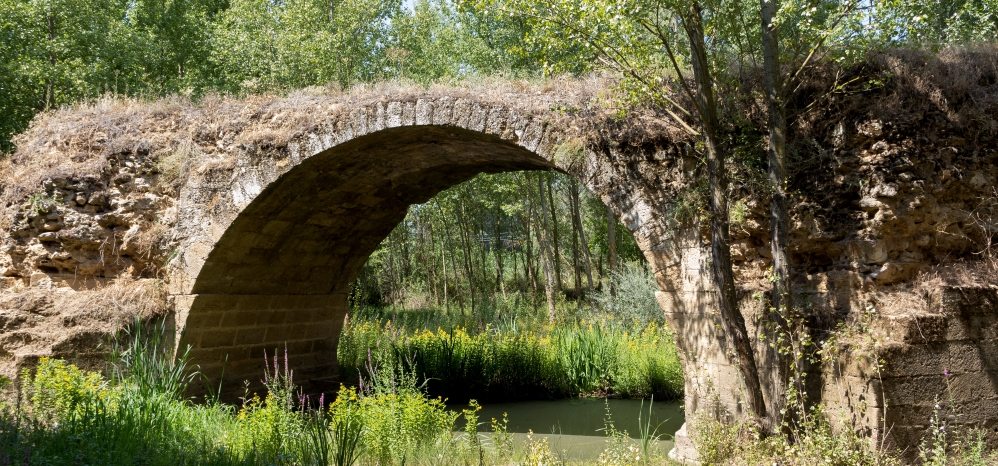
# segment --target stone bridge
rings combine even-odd
[[[299,382],[320,381],[336,376],[336,342],[347,311],[347,294],[365,260],[413,205],[479,173],[518,170],[556,170],[574,177],[606,203],[633,235],[653,270],[660,288],[656,296],[676,334],[685,373],[687,419],[702,413],[738,418],[743,412],[744,387],[713,302],[706,242],[697,224],[678,221],[702,168],[689,141],[654,110],[636,110],[624,118],[599,103],[606,83],[593,80],[557,82],[540,88],[504,83],[489,87],[414,89],[384,87],[337,94],[311,90],[280,98],[208,99],[196,105],[179,99],[156,102],[109,101],[43,115],[18,142],[18,151],[0,171],[7,182],[0,194],[6,214],[1,235],[0,273],[5,296],[29,296],[32,290],[72,289],[75,294],[96,293],[113,280],[160,280],[165,283],[177,349],[191,347],[191,358],[206,376],[235,392],[244,380],[259,381],[264,353],[287,346]],[[796,202],[792,256],[798,267],[798,289],[819,330],[859,320],[867,333],[817,372],[823,374],[814,390],[838,426],[860,430],[878,441],[887,431],[898,446],[915,444],[924,428],[944,368],[974,388],[964,394],[974,413],[963,419],[969,424],[998,430],[998,372],[990,355],[998,354],[998,300],[992,278],[929,284],[912,293],[917,272],[943,267],[954,258],[971,257],[976,239],[988,236],[988,219],[980,236],[966,214],[998,179],[994,135],[965,137],[972,129],[946,115],[946,110],[900,100],[922,112],[918,118],[885,117],[872,110],[897,105],[905,89],[871,98],[859,95],[848,113],[812,110],[810,126],[796,130],[814,156],[795,175]],[[743,217],[733,228],[733,256],[771,413],[778,413],[780,375],[758,322],[765,306],[756,296],[767,289],[766,205],[741,186]],[[1,360],[16,365],[31,358],[9,339]],[[927,123],[946,137],[920,137]],[[937,173],[940,162],[955,168],[959,175]]]
[[[670,183],[658,180],[671,175],[679,183],[683,162],[676,145],[658,133],[650,148],[588,147],[580,133],[594,123],[551,110],[579,103],[526,94],[499,103],[472,96],[442,95],[386,96],[346,112],[313,110],[314,126],[263,157],[240,155],[231,169],[188,177],[180,188],[176,231],[184,232],[166,272],[176,315],[178,348],[192,347],[191,356],[207,375],[224,375],[226,386],[238,389],[242,380],[258,380],[264,352],[287,346],[294,369],[306,380],[324,379],[336,373],[336,342],[347,311],[347,296],[362,266],[381,241],[403,219],[410,205],[427,201],[437,193],[481,173],[521,170],[557,170],[575,177],[608,205],[634,235],[661,284],[660,300],[682,335],[690,336],[689,353],[720,386],[730,387],[732,406],[738,406],[739,391],[713,325],[703,318],[713,314],[704,297],[710,294],[701,270],[705,251],[697,240],[685,242],[669,224]],[[700,319],[683,319],[683,315],[694,311]],[[690,370],[690,382],[697,382],[697,370]]]

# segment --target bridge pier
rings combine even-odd
[[[279,363],[283,368],[286,349],[287,363],[295,373],[295,380],[307,382],[327,379],[336,372],[336,344],[347,310],[347,297],[344,293],[311,295],[251,294],[228,295],[208,294],[173,296],[178,312],[177,340],[179,354],[189,348],[189,358],[209,380],[207,390],[217,390],[220,382],[222,398],[231,400],[243,393],[245,380],[249,382],[251,390],[259,390],[264,376],[265,358],[279,357]],[[272,361],[267,370],[274,371]]]

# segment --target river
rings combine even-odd
[[[573,460],[596,458],[606,446],[605,420],[608,412],[618,431],[625,431],[631,438],[638,439],[641,435],[639,416],[642,424],[647,421],[650,413],[650,429],[660,437],[653,447],[662,455],[672,448],[672,436],[684,422],[681,400],[676,400],[652,403],[649,410],[649,402],[639,400],[565,399],[565,400],[492,403],[484,405],[479,413],[480,431],[490,432],[490,418],[501,418],[504,411],[508,416],[508,431],[514,434],[514,441],[525,442],[527,432],[532,431],[537,438],[547,438],[553,452],[558,456]],[[458,420],[458,428],[463,428],[463,420]]]

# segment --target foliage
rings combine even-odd
[[[629,397],[645,397],[653,394],[664,400],[681,396],[683,388],[682,373],[671,333],[660,324],[629,328],[603,323],[569,321],[551,324],[542,318],[521,318],[516,328],[500,328],[484,323],[470,327],[460,325],[465,319],[427,310],[383,314],[369,310],[354,315],[343,331],[339,342],[338,357],[342,370],[356,377],[369,370],[369,366],[388,368],[401,366],[425,379],[428,392],[463,401],[470,398],[491,400],[510,399],[517,396],[550,397],[583,394],[611,394]]]
[[[602,451],[597,459],[596,463],[602,466],[609,466],[639,464],[647,464],[652,458],[646,455],[642,459],[643,450],[631,440],[626,431],[620,431],[614,422],[608,405],[606,405],[603,431],[607,438],[607,447]]]
[[[180,0],[164,1],[24,0],[5,0],[0,3],[3,18],[0,22],[0,57],[3,63],[0,67],[0,151],[8,149],[11,134],[23,129],[35,112],[95,97],[105,93],[119,93],[133,95],[185,92],[200,85],[201,67],[207,56],[206,38],[209,34],[211,18],[221,6],[221,2]]]
[[[833,431],[818,405],[805,425],[799,426],[789,433],[785,431],[761,438],[755,429],[741,423],[725,423],[710,417],[702,417],[694,421],[695,428],[691,433],[701,460],[706,464],[786,464],[876,465],[900,465],[900,461],[889,452],[878,450],[872,446],[869,440],[852,431]]]
[[[356,462],[360,454],[361,441],[364,430],[364,419],[357,402],[358,398],[356,391],[345,387],[341,387],[335,401],[330,406],[328,412],[332,418],[331,427],[333,434],[335,449],[333,461],[337,466],[348,466]]]
[[[401,6],[398,0],[346,0],[333,2],[322,0],[294,0],[283,2],[273,2],[262,0],[235,0],[220,14],[213,33],[212,61],[217,64],[221,82],[230,90],[244,90],[253,91],[295,88],[329,82],[345,87],[355,82],[381,76],[383,48],[389,33],[389,19],[397,15]]]
[[[157,393],[164,393],[174,397],[181,397],[185,388],[197,374],[189,369],[187,364],[189,348],[186,349],[175,358],[170,344],[162,339],[166,329],[166,321],[161,321],[150,328],[137,319],[123,336],[126,340],[122,343],[120,338],[115,341],[113,379],[123,385],[127,383],[134,384],[144,397]]]
[[[654,295],[658,289],[654,278],[648,268],[635,262],[623,263],[617,270],[611,272],[610,285],[594,295],[595,309],[601,311],[593,317],[611,317],[626,322],[632,322],[638,327],[644,327],[650,324],[660,324],[665,323],[663,313]]]
[[[321,397],[314,407],[293,383],[293,372],[278,357],[271,361],[266,375],[268,394],[248,396],[238,410],[215,402],[199,405],[178,397],[169,382],[161,380],[138,382],[136,372],[122,372],[110,380],[60,360],[43,358],[34,372],[25,372],[21,401],[14,407],[0,411],[0,464],[150,464],[154,465],[205,464],[232,465],[323,464],[349,465],[358,462],[384,464],[420,464],[442,452],[448,455],[468,454],[451,441],[453,425],[458,413],[447,409],[442,400],[428,398],[411,385],[395,392],[365,394],[343,387],[327,410]],[[155,371],[151,377],[171,378],[168,372]],[[147,348],[141,354],[155,354]]]
[[[511,301],[538,303],[543,293],[541,262],[542,248],[536,232],[545,229],[560,275],[556,280],[558,291],[578,299],[599,285],[582,278],[591,270],[595,281],[611,275],[608,228],[615,228],[616,262],[641,260],[642,256],[630,232],[614,219],[608,219],[605,206],[588,192],[580,189],[567,175],[526,172],[511,172],[479,176],[442,192],[424,204],[412,206],[404,220],[394,229],[369,258],[352,294],[353,306],[382,305],[408,308],[435,307],[468,309],[484,318],[493,317],[508,307]],[[575,278],[579,289],[567,289],[570,278]],[[542,211],[542,196],[550,200],[547,211]],[[574,202],[573,191],[580,201]]]
[[[998,3],[994,0],[960,0],[908,2],[897,0],[880,0],[871,2],[871,24],[875,25],[876,39],[884,43],[895,45],[914,45],[935,48],[950,44],[990,42],[998,35]]]
[[[365,426],[363,440],[369,455],[383,464],[393,462],[405,463],[406,459],[440,450],[449,439],[450,433],[458,414],[447,410],[441,398],[432,399],[413,389],[407,389],[397,393],[387,393],[361,398],[360,406]]]
[[[31,408],[40,418],[53,422],[76,417],[82,411],[90,408],[89,404],[97,399],[110,398],[110,389],[99,373],[82,370],[61,360],[42,358],[39,362],[35,375],[26,386],[26,392]]]

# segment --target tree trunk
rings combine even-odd
[[[548,316],[549,322],[554,322],[556,316],[555,297],[556,292],[555,268],[553,263],[554,257],[549,240],[547,237],[547,231],[541,224],[535,230],[536,237],[539,244],[543,272],[545,279],[545,295],[548,307]],[[545,215],[546,207],[546,203],[543,189],[544,185],[542,177],[538,177],[538,185],[541,203],[540,208],[538,213],[541,218]]]
[[[769,116],[768,172],[772,193],[770,206],[771,222],[771,247],[775,279],[772,301],[774,308],[782,315],[788,315],[792,310],[792,303],[790,299],[790,266],[786,251],[788,240],[788,217],[786,195],[786,175],[785,170],[787,125],[781,92],[782,87],[777,33],[772,23],[778,7],[777,0],[761,0],[762,33],[765,85]]]
[[[528,212],[525,214],[521,214],[521,220],[524,230],[523,260],[525,275],[527,280],[527,284],[532,292],[532,295],[536,295],[538,286],[535,267],[533,267],[534,263],[532,251],[532,244],[530,220],[530,207],[528,202]]]
[[[572,262],[574,282],[574,289],[576,298],[581,297],[582,293],[581,264],[579,242],[579,229],[576,221],[577,213],[577,204],[576,206],[577,195],[575,183],[573,179],[569,201],[570,212],[572,223],[571,229],[572,247]]]
[[[583,257],[583,264],[586,271],[588,290],[593,288],[593,281],[592,262],[587,239],[583,225],[581,215],[581,201],[578,181],[572,178],[572,197],[571,201],[573,205],[572,219],[574,227],[578,233],[581,244],[581,249]]]
[[[612,282],[612,276],[616,269],[618,260],[617,253],[617,237],[616,218],[609,206],[605,207],[607,234],[607,243],[608,247],[607,258],[607,269],[605,273],[605,278],[607,278],[607,285],[611,293],[614,292]]]
[[[432,225],[432,218],[426,219],[422,213],[419,217],[421,225],[425,220],[425,227],[420,230],[425,232],[422,239],[423,248],[427,250],[427,243],[429,243],[427,252],[426,252],[424,261],[428,264],[434,264],[437,247],[436,235],[434,235]],[[440,282],[439,276],[441,271],[446,270],[442,267],[439,272],[434,265],[430,265],[427,269],[427,277],[428,283],[433,295],[433,302],[438,306],[442,304],[442,295],[438,289]]]
[[[472,314],[476,309],[476,297],[475,280],[472,262],[473,258],[472,254],[470,236],[464,202],[459,199],[460,208],[458,210],[459,214],[458,223],[459,233],[461,238],[463,253],[463,260],[468,287]],[[465,310],[462,309],[462,315]]]
[[[496,275],[497,287],[504,299],[506,298],[506,290],[504,280],[503,248],[500,210],[496,209],[495,213],[494,226],[493,254],[495,259],[496,269]]]
[[[457,262],[455,256],[455,250],[452,237],[446,215],[442,215],[444,230],[444,237],[446,244],[446,248],[449,252],[450,264],[450,269],[454,278],[453,282],[456,287],[458,285],[457,270]],[[463,298],[458,290],[457,297],[456,295],[458,306],[461,306],[463,313]],[[446,295],[446,288],[445,290],[445,297]],[[445,281],[446,279],[446,273],[445,275]]]
[[[721,149],[720,126],[710,67],[707,56],[700,5],[694,3],[682,18],[682,23],[689,40],[694,76],[698,90],[697,108],[702,120],[710,193],[711,241],[711,261],[714,281],[718,296],[717,303],[728,334],[732,341],[738,360],[738,365],[746,386],[748,398],[747,402],[749,410],[762,427],[766,429],[766,409],[753,349],[749,340],[744,318],[738,308],[730,252],[727,189],[724,154]]]
[[[768,112],[769,139],[768,148],[768,173],[771,191],[770,215],[771,231],[771,248],[774,278],[771,300],[777,325],[781,325],[793,332],[787,325],[794,313],[790,273],[791,265],[787,254],[789,225],[786,189],[787,180],[785,172],[787,124],[784,108],[782,75],[779,54],[778,34],[773,23],[774,18],[779,8],[778,0],[760,0],[764,81]],[[803,358],[793,354],[789,361],[783,361],[781,367],[788,368],[792,365],[789,376],[799,393],[803,394],[805,389],[803,380],[804,368],[800,366]],[[803,406],[796,406],[798,410],[807,409]],[[790,412],[790,416],[801,414]]]
[[[559,228],[555,202],[554,203],[552,176],[546,173],[547,198],[547,205],[550,213],[551,225],[551,243],[553,246],[553,252],[554,270],[556,282],[556,290],[560,292],[563,288],[561,268],[561,258],[559,240]]]

